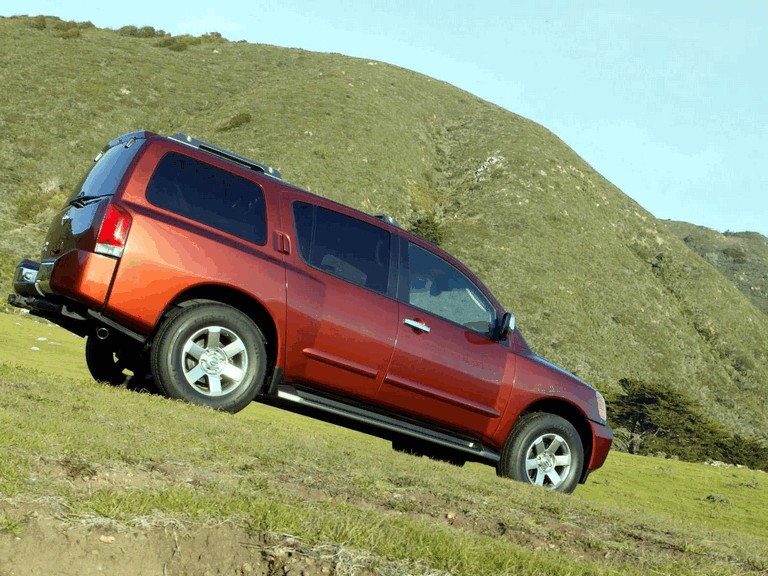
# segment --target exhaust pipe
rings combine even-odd
[[[108,338],[109,334],[109,330],[107,328],[103,327],[99,327],[96,331],[96,335],[100,340],[104,340]]]

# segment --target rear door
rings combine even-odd
[[[329,202],[309,203],[304,195],[284,191],[281,203],[281,218],[284,231],[294,230],[281,240],[285,255],[287,288],[285,380],[369,401],[374,398],[392,354],[398,321],[398,304],[394,296],[396,280],[396,246],[389,231]]]
[[[81,241],[93,242],[99,229],[93,227],[102,224],[97,216],[104,214],[104,203],[116,193],[131,163],[145,142],[144,133],[133,133],[112,141],[97,155],[93,165],[76,187],[67,202],[53,218],[41,254],[43,262],[52,261],[72,249],[81,248]],[[86,248],[93,248],[91,243]]]
[[[506,344],[492,340],[489,335],[491,325],[496,322],[497,310],[469,277],[451,263],[416,244],[403,240],[404,247],[401,262],[400,298],[397,339],[392,361],[380,392],[380,402],[392,408],[438,424],[474,435],[482,435],[495,430],[510,394],[515,361]]]

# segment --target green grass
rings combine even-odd
[[[289,181],[372,213],[386,212],[455,253],[478,273],[515,317],[534,349],[598,387],[607,397],[610,423],[625,438],[635,434],[637,451],[700,458],[684,449],[693,437],[705,452],[750,441],[750,463],[768,469],[768,353],[765,346],[768,316],[680,238],[607,181],[547,129],[446,84],[391,65],[341,56],[227,41],[214,34],[201,38],[175,37],[148,29],[100,30],[88,25],[38,17],[0,19],[0,79],[5,96],[0,106],[0,129],[6,137],[0,151],[0,273],[0,287],[7,291],[14,260],[37,256],[52,214],[106,141],[121,133],[143,127],[165,133],[186,132],[278,168]],[[686,405],[686,414],[705,414],[707,419],[679,419],[694,424],[686,429],[670,411],[648,429],[634,429],[632,421],[613,416],[611,406],[625,401],[628,380],[651,390],[668,390]],[[742,243],[721,254],[730,261],[750,260],[756,247]],[[723,457],[739,464],[740,452],[727,450]]]
[[[40,334],[63,344],[22,355],[6,344],[0,351],[0,512],[4,502],[39,502],[35,513],[99,525],[109,522],[135,529],[155,525],[215,525],[232,522],[252,534],[289,534],[310,546],[340,545],[383,564],[394,562],[407,573],[496,574],[759,574],[768,569],[768,529],[762,517],[768,506],[768,477],[760,472],[612,453],[606,464],[570,497],[497,478],[491,468],[473,463],[463,468],[393,452],[385,441],[257,404],[234,416],[92,382],[85,369],[81,341],[62,330],[17,314],[0,314],[0,332],[13,335],[18,351],[36,342]],[[23,538],[28,515],[0,513],[0,534]]]

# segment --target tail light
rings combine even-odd
[[[120,258],[123,252],[132,220],[130,214],[124,209],[112,203],[109,203],[97,237],[95,249],[96,254],[97,253]]]

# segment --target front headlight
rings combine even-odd
[[[603,395],[595,389],[596,401],[598,410],[598,414],[601,419],[603,424],[607,424],[607,413],[605,401]]]

